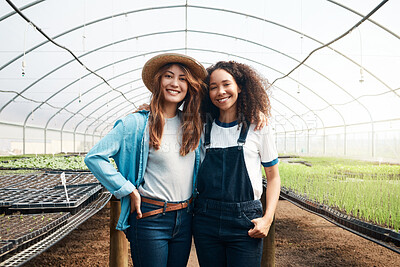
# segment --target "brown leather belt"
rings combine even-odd
[[[187,201],[180,203],[171,203],[159,201],[143,197],[141,197],[141,201],[144,202],[159,206],[163,207],[162,208],[143,213],[141,218],[143,218],[162,213],[170,211],[173,211],[183,209],[188,207],[188,204],[192,203],[192,198],[191,198]]]

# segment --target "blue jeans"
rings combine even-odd
[[[262,206],[260,200],[237,203],[230,203],[222,202],[206,199],[196,199],[194,211],[193,228],[194,239],[198,258],[200,266],[210,267],[211,266],[260,266],[262,254],[262,239],[252,238],[248,236],[248,230],[255,227],[251,220],[262,216]]]
[[[136,219],[136,212],[129,215],[129,227],[126,232],[127,237],[130,243],[132,260],[135,267],[153,267],[174,266],[181,267],[186,267],[191,247],[192,237],[191,226],[193,213],[189,211],[189,208],[162,213],[140,219]],[[159,209],[161,207],[151,204],[142,202],[141,207],[142,214],[155,209]]]

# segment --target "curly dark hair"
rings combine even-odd
[[[267,92],[270,87],[270,83],[260,74],[253,68],[245,64],[232,61],[220,61],[215,64],[207,68],[208,74],[206,80],[206,84],[209,85],[210,80],[210,76],[215,70],[220,69],[227,71],[234,79],[241,91],[238,96],[237,103],[238,124],[247,121],[254,123],[259,122],[259,114],[260,112],[264,113],[267,117],[271,117],[271,110],[270,101]],[[202,120],[207,123],[207,119],[211,119],[211,121],[219,117],[219,110],[211,101],[209,94],[209,87],[207,87],[206,93],[202,105]]]

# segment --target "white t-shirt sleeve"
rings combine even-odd
[[[278,155],[276,147],[274,140],[273,133],[271,126],[267,126],[260,130],[259,137],[260,139],[258,144],[259,146],[259,151],[261,160],[261,164],[265,167],[270,167],[276,165],[278,162]]]

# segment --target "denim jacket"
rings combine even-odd
[[[149,111],[141,111],[136,113],[128,115],[116,122],[112,130],[93,147],[88,153],[85,158],[85,162],[89,169],[106,189],[112,193],[117,198],[121,200],[121,211],[116,230],[124,230],[128,228],[128,219],[130,212],[130,199],[129,194],[143,182],[144,174],[146,169],[149,151],[149,133],[147,129],[147,124],[149,115]],[[193,194],[195,191],[195,185],[197,172],[200,164],[200,155],[199,146],[195,152],[195,158],[193,178]],[[118,168],[117,171],[111,163],[109,158],[113,158]]]

